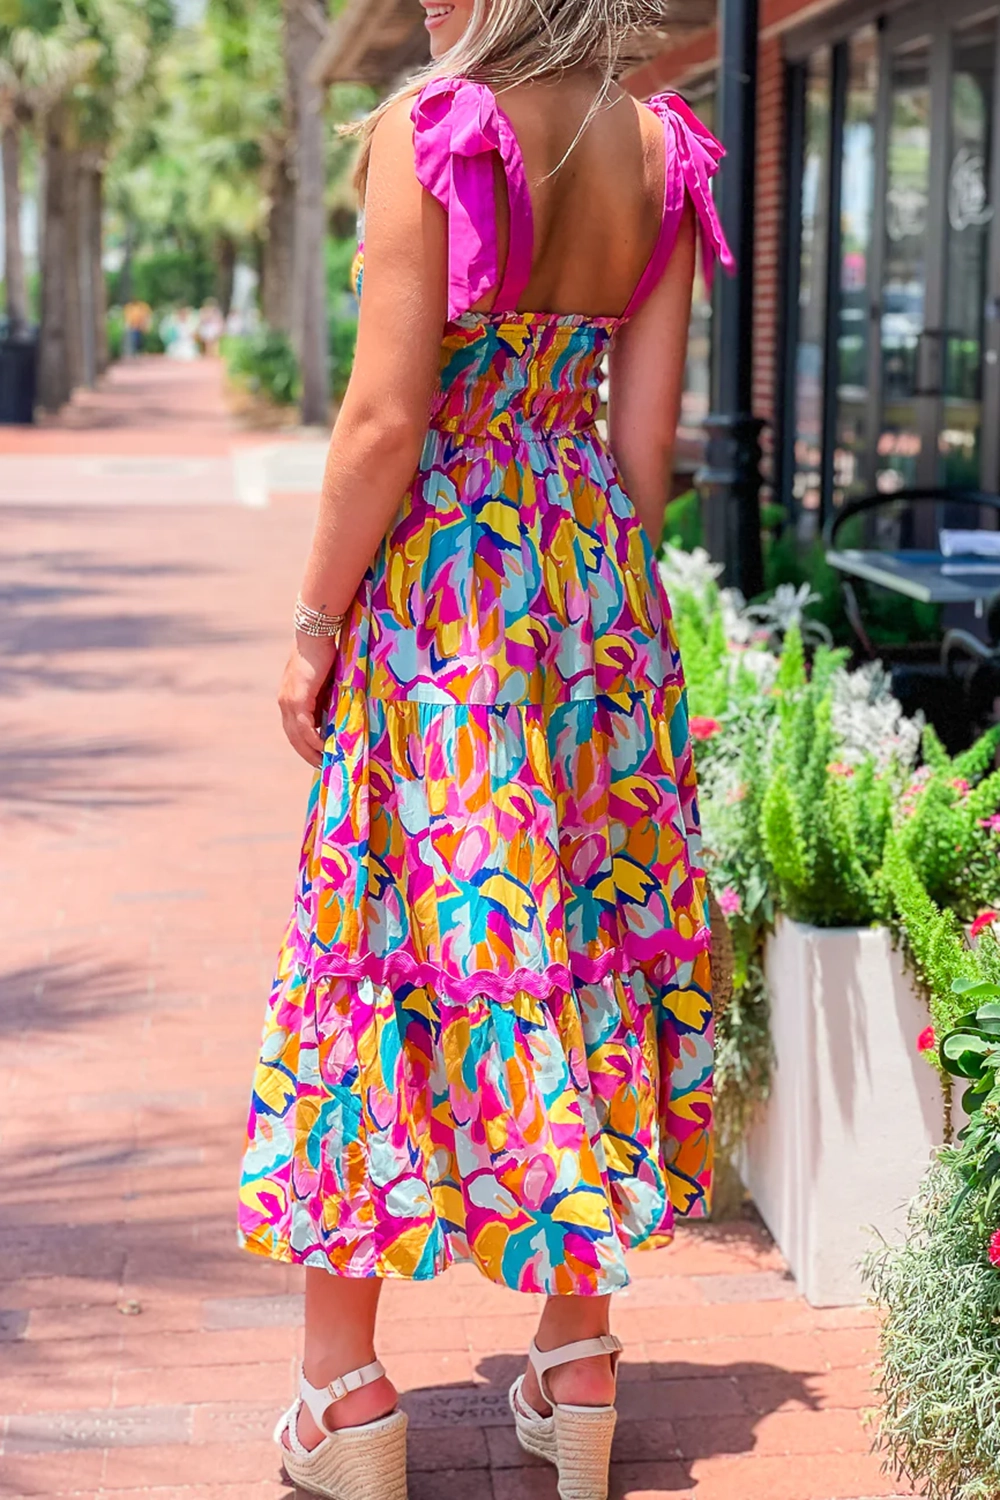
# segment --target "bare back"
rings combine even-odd
[[[592,77],[582,73],[554,82],[523,85],[498,95],[498,103],[509,118],[523,156],[534,217],[534,255],[530,279],[518,308],[595,317],[620,316],[626,309],[658,240],[664,204],[665,147],[662,123],[653,113],[622,92],[600,108],[582,130],[597,89]],[[497,163],[497,202],[501,252],[506,257],[509,220],[503,168]],[[489,309],[493,295],[480,305]]]

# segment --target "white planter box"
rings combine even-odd
[[[885,929],[817,929],[781,919],[766,954],[776,1063],[772,1094],[748,1140],[742,1167],[743,1179],[805,1297],[815,1306],[845,1305],[864,1300],[858,1262],[873,1242],[872,1229],[887,1237],[899,1236],[905,1225],[905,1209],[944,1133],[944,1103],[939,1075],[917,1051],[916,1042],[930,1017]]]

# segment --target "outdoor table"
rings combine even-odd
[[[889,551],[845,549],[828,551],[826,555],[829,564],[838,571],[864,580],[924,603],[956,604],[974,603],[977,617],[982,615],[985,601],[1000,589],[1000,560],[970,556],[949,556],[933,551]]]

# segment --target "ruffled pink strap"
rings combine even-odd
[[[675,245],[688,195],[693,203],[700,225],[704,275],[707,287],[711,288],[716,260],[730,273],[735,270],[735,261],[724,235],[711,192],[710,181],[717,171],[725,152],[721,144],[680,97],[674,94],[661,94],[645,102],[663,122],[665,145],[665,184],[663,217],[659,239],[625,315],[630,317],[647,298],[663,275]]]
[[[510,311],[516,306],[530,278],[533,249],[532,210],[522,155],[511,125],[488,86],[461,79],[436,79],[425,85],[413,107],[416,176],[448,213],[448,318],[453,319],[464,313],[501,282],[494,187],[493,153],[500,154],[505,170],[510,208],[510,242],[506,272],[496,300],[495,311]]]

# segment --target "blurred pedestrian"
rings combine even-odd
[[[134,299],[125,304],[123,311],[123,352],[126,359],[134,358],[143,352],[146,337],[152,325],[153,315],[149,304],[140,299]]]
[[[172,348],[178,335],[177,310],[169,306],[161,318],[158,331],[166,354],[171,355]]]
[[[435,65],[375,113],[360,156],[368,192],[362,307],[356,361],[332,441],[317,526],[294,617],[296,633],[279,698],[289,742],[315,770],[297,899],[278,967],[255,1081],[241,1199],[241,1237],[250,1251],[306,1266],[306,1324],[300,1397],[277,1428],[287,1475],[305,1490],[339,1500],[404,1500],[406,1418],[374,1349],[382,1279],[424,1280],[467,1257],[498,1284],[547,1298],[526,1367],[509,1394],[520,1445],[558,1467],[560,1495],[606,1500],[619,1342],[609,1332],[610,1294],[627,1286],[626,1249],[669,1243],[677,1216],[707,1213],[711,1178],[712,1013],[706,888],[699,856],[697,792],[679,656],[655,562],[671,480],[699,224],[707,267],[729,256],[708,187],[722,148],[675,95],[639,105],[616,83],[624,47],[648,0],[424,0]],[[596,427],[602,362],[611,353],[609,446]],[[495,172],[505,173],[510,215],[495,215]]]
[[[213,357],[217,355],[220,341],[225,331],[225,320],[217,302],[211,297],[203,303],[198,316],[198,340],[203,354]]]
[[[185,306],[173,315],[172,337],[167,346],[167,352],[170,357],[183,361],[196,360],[199,356],[199,349],[197,341],[198,325],[198,316],[191,307]]]

